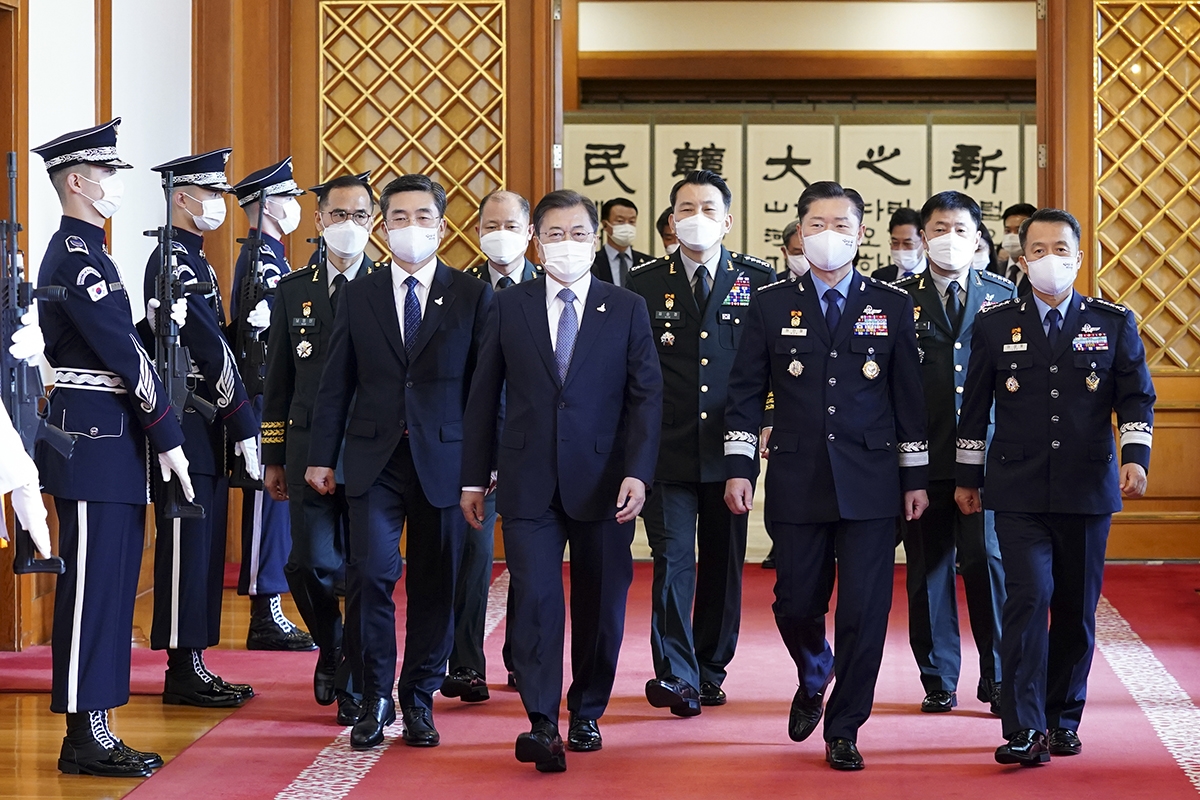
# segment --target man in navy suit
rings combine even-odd
[[[653,259],[650,255],[634,250],[632,245],[636,238],[638,210],[633,201],[623,197],[616,197],[603,202],[600,215],[606,244],[596,253],[591,269],[593,275],[598,279],[625,288],[628,274],[634,268]]]
[[[517,685],[533,729],[517,737],[515,757],[546,773],[566,770],[564,746],[558,730],[565,616],[562,577],[563,548],[569,543],[571,555],[572,683],[566,696],[570,722],[568,748],[581,752],[601,749],[599,722],[611,694],[624,626],[626,595],[632,579],[631,545],[635,521],[654,475],[662,414],[662,380],[645,301],[633,293],[593,279],[590,275],[598,217],[594,204],[572,190],[546,194],[532,213],[539,253],[548,275],[497,294],[489,311],[466,414],[461,507],[468,522],[478,529],[485,517],[484,494],[493,468],[498,470],[497,509],[504,518],[504,540],[512,592],[511,646]],[[497,443],[497,418],[502,390],[506,396],[506,419]]]
[[[456,575],[467,529],[456,506],[461,468],[464,410],[486,308],[493,293],[489,285],[440,263],[435,253],[446,231],[444,189],[424,175],[412,174],[394,179],[379,198],[393,263],[344,285],[314,412],[306,481],[324,495],[336,490],[335,469],[345,434],[344,477],[350,508],[350,552],[347,561],[348,617],[361,619],[363,697],[361,714],[351,733],[351,746],[361,750],[383,742],[383,729],[397,718],[391,695],[396,673],[395,605],[392,596],[402,569],[398,543],[407,521],[407,634],[398,691],[404,722],[403,741],[412,746],[435,746],[441,741],[432,718],[432,694],[440,689],[453,639],[453,605]]]

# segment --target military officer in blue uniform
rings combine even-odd
[[[190,408],[183,413],[184,445],[198,504],[206,510],[201,519],[167,519],[156,504],[154,611],[150,640],[152,649],[168,651],[163,702],[208,707],[235,707],[254,695],[247,684],[232,684],[206,669],[202,651],[219,643],[224,575],[228,487],[226,478],[225,437],[257,469],[257,421],[222,329],[226,321],[217,276],[203,253],[203,233],[217,228],[224,222],[226,207],[224,195],[230,188],[224,170],[231,148],[223,149],[182,158],[151,168],[161,174],[172,172],[174,189],[170,202],[173,231],[171,259],[178,279],[184,284],[198,282],[212,284],[211,292],[187,294],[188,324],[180,330],[180,340],[193,361],[189,380],[196,395],[216,408],[217,418],[212,424]],[[158,246],[148,258],[144,279],[145,298],[154,298],[161,262]],[[147,346],[153,352],[152,335]]]
[[[1006,743],[994,753],[998,763],[1036,765],[1083,750],[1078,734],[1095,642],[1095,613],[1099,598],[1111,515],[1122,508],[1122,498],[1137,499],[1145,494],[1152,439],[1155,395],[1133,311],[1122,306],[1078,293],[1072,288],[1082,261],[1079,223],[1060,209],[1039,209],[1020,226],[1021,264],[1031,283],[1033,293],[990,308],[976,318],[957,441],[957,501],[964,514],[992,509],[1005,572],[1007,595],[1003,611],[1001,719]],[[995,430],[990,444],[986,437],[994,404]],[[1111,421],[1115,411],[1120,442],[1114,442]]]
[[[282,612],[279,595],[289,589],[284,570],[292,547],[288,506],[260,488],[243,488],[242,519],[242,557],[237,594],[251,597],[251,620],[247,638],[247,648],[263,650],[311,650],[317,648],[311,636],[293,623]],[[290,156],[278,163],[252,173],[232,188],[252,227],[236,261],[230,316],[235,321],[244,317],[253,327],[266,331],[270,324],[270,300],[261,300],[254,309],[241,308],[240,293],[250,269],[258,262],[267,291],[273,292],[281,278],[290,271],[281,239],[297,229],[302,211],[296,197],[305,193],[293,180],[291,162]],[[251,398],[256,414],[261,417],[263,405],[262,394]],[[257,233],[260,242],[257,254],[250,251]],[[278,432],[278,427],[262,430],[268,438]],[[261,218],[261,232],[254,227]]]
[[[448,673],[441,687],[442,696],[459,698],[465,702],[480,702],[491,697],[486,682],[486,663],[483,646],[487,601],[490,588],[494,555],[495,526],[497,518],[495,493],[490,490],[485,497],[483,522],[479,529],[469,528],[458,576],[455,597],[454,643],[448,663]],[[528,200],[515,192],[497,191],[486,195],[480,202],[477,232],[481,249],[487,258],[486,262],[467,268],[466,273],[487,282],[497,291],[542,277],[545,272],[526,257],[533,231]],[[510,617],[506,614],[506,635],[502,655],[511,686],[515,683],[507,634],[507,621]],[[500,412],[502,425],[504,409],[503,399]]]
[[[40,315],[48,360],[55,370],[55,388],[50,397],[48,420],[76,438],[70,459],[39,443],[36,458],[45,491],[54,497],[59,523],[59,548],[67,570],[57,579],[52,640],[53,668],[51,711],[67,715],[67,729],[58,764],[60,772],[119,777],[146,776],[163,762],[157,754],[133,750],[113,735],[108,725],[108,710],[128,702],[132,624],[144,534],[145,508],[149,501],[148,468],[160,469],[165,477],[180,481],[185,497],[194,497],[183,447],[185,435],[134,327],[130,305],[119,270],[106,250],[104,222],[119,209],[124,188],[116,170],[130,168],[116,153],[118,118],[102,125],[66,134],[32,150],[42,157],[63,208],[62,224],[47,244],[37,285],[65,287],[66,300],[42,305]],[[147,446],[158,454],[151,467]]]
[[[956,706],[961,659],[956,583],[956,562],[963,578],[971,627],[980,659],[980,677],[975,696],[998,714],[1001,671],[999,660],[1000,617],[1004,599],[1003,572],[992,513],[963,515],[954,502],[956,430],[977,312],[1016,296],[1016,287],[1000,275],[971,268],[983,221],[978,203],[963,193],[948,191],[932,196],[919,212],[921,249],[927,253],[928,269],[895,284],[911,294],[927,411],[930,448],[929,507],[919,520],[903,522],[909,613],[909,638],[925,692],[920,709],[925,712],[946,712]]]
[[[800,685],[792,702],[787,732],[795,742],[808,738],[822,716],[825,689],[836,674],[825,724],[826,759],[835,770],[860,770],[864,763],[856,745],[857,731],[869,716],[884,645],[892,593],[896,517],[919,518],[927,503],[928,444],[912,300],[904,291],[857,273],[852,262],[864,234],[862,197],[855,191],[826,181],[810,184],[798,201],[805,255],[812,269],[796,282],[777,282],[755,293],[745,317],[741,342],[730,378],[725,418],[726,500],[734,514],[746,514],[753,505],[753,479],[758,469],[758,441],[768,390],[773,390],[775,405],[766,482],[766,516],[771,525],[777,572],[773,610],[780,633],[797,666]],[[835,655],[825,637],[825,618],[836,575],[838,590]]]
[[[733,515],[724,502],[725,472],[723,449],[726,390],[752,292],[774,280],[769,264],[746,254],[731,253],[721,242],[732,226],[730,189],[718,174],[703,169],[689,173],[672,188],[672,225],[681,245],[676,254],[632,269],[626,287],[646,299],[664,383],[663,425],[654,486],[642,515],[654,560],[651,626],[651,644],[655,675],[645,686],[648,703],[678,716],[697,716],[702,705],[717,706],[727,702],[721,686],[736,649],[741,612],[741,583],[747,536],[747,515]]]
[[[340,462],[335,469],[337,487],[329,494],[319,494],[305,483],[313,410],[342,291],[347,284],[381,267],[365,255],[375,208],[368,173],[340,176],[308,190],[317,197],[316,223],[324,242],[325,262],[319,260],[320,247],[308,266],[285,275],[278,284],[274,300],[263,412],[263,454],[266,488],[274,500],[289,502],[292,546],[284,574],[301,615],[320,650],[314,674],[314,697],[320,705],[338,704],[337,719],[342,726],[357,722],[362,683],[356,628],[343,613],[338,595],[344,578],[349,530],[349,511]]]

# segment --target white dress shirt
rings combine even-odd
[[[565,304],[557,295],[565,287],[553,278],[546,278],[546,298],[549,329],[552,351],[556,346],[559,321],[565,308]],[[574,306],[581,329],[583,321],[587,297],[591,281],[591,274],[589,270],[577,281],[566,288],[570,288],[575,295]]]
[[[525,258],[522,255],[512,267],[512,272],[507,274],[507,277],[511,278],[514,284],[522,282]],[[498,283],[506,274],[496,269],[489,259],[487,266],[493,290],[498,290]]]
[[[391,265],[391,274],[394,299],[401,331],[402,341],[404,336],[404,306],[408,291],[408,287],[404,285],[410,274],[393,261]],[[422,320],[423,320],[430,291],[430,286],[434,276],[437,264],[436,254],[410,276],[417,278],[418,284],[414,289],[421,309]]]
[[[343,271],[339,272],[331,263],[327,272],[327,286],[329,295],[332,296],[334,289],[334,281],[337,275],[344,275],[348,283],[353,280],[356,276],[362,263],[365,258],[365,253],[360,253],[356,261]]]
[[[689,286],[695,291],[695,281],[696,271],[702,266],[707,270],[709,277],[709,286],[710,292],[714,286],[716,271],[720,261],[721,250],[718,248],[715,254],[702,265],[698,262],[692,260],[684,253],[680,250],[680,255],[688,278]]]

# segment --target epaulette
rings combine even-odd
[[[1128,307],[1103,299],[1090,296],[1086,298],[1086,303],[1098,308],[1102,308],[1121,315],[1125,315],[1128,311]]]
[[[482,278],[482,265],[475,265],[463,270],[468,274],[477,278]]]
[[[782,286],[792,286],[795,282],[785,278],[771,283],[766,284],[757,288],[756,292],[762,292]]]
[[[905,288],[911,284],[919,282],[922,274],[915,274],[899,280],[890,285],[901,288]]]
[[[863,276],[867,282],[873,286],[884,289],[903,296],[907,296],[907,292],[896,285],[882,281],[870,276]],[[916,277],[920,276],[912,276]]]
[[[731,258],[749,266],[755,267],[773,274],[775,271],[767,261],[745,253],[738,253],[730,252]]]
[[[315,269],[315,267],[311,265],[307,265],[292,271],[283,276],[279,280],[280,283],[297,279],[302,276],[311,276]]]
[[[1009,299],[1005,301],[988,306],[980,310],[977,314],[990,314],[998,310],[1018,306],[1030,298],[1026,296]]]
[[[172,240],[172,252],[175,253],[175,252],[182,253],[186,255],[189,254],[187,248],[181,243],[175,240]]]
[[[644,262],[631,268],[629,271],[631,273],[638,272],[654,266],[658,266],[669,262],[669,258],[661,258],[657,259],[651,259],[650,261]]]
[[[90,254],[85,241],[80,236],[67,236],[64,243],[68,252],[73,253],[77,253]]]
[[[991,280],[1004,286],[1009,287],[1015,287],[1016,284],[1003,275],[1000,275],[989,270],[982,270],[982,278],[985,280]]]

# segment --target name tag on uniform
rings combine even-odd
[[[1012,352],[1027,351],[1028,343],[1023,342],[1021,343],[1005,344],[1003,347],[1003,352]]]
[[[292,326],[297,327],[307,327],[316,330],[319,326],[319,320],[311,317],[300,317],[298,318],[292,318]]]
[[[657,310],[655,313],[655,319],[662,320],[679,320],[681,317],[681,312],[677,311],[671,311]]]
[[[915,330],[920,331],[926,331],[931,329],[931,322],[927,320],[922,321],[917,321],[915,324]]]
[[[807,335],[807,328],[789,328],[781,328],[781,336],[800,336],[802,337]]]

